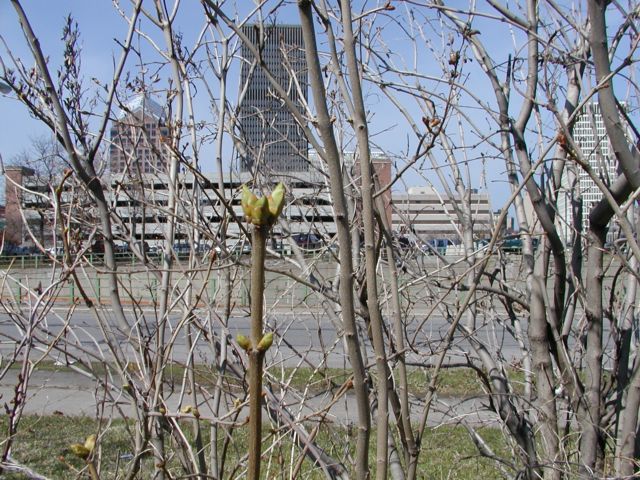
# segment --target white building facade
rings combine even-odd
[[[456,212],[460,202],[460,198],[450,198],[445,194],[430,187],[412,187],[405,193],[393,193],[392,198],[392,224],[395,231],[404,234],[414,235],[422,241],[446,239],[455,242],[460,240],[460,226]],[[489,195],[473,190],[470,194],[470,206],[475,239],[490,238],[493,228],[493,219]]]
[[[575,239],[574,219],[578,214],[582,218],[581,223],[583,235],[587,230],[589,226],[588,218],[590,210],[603,198],[603,194],[596,184],[587,170],[574,164],[567,163],[562,179],[561,186],[558,196],[558,208],[556,221],[561,237],[566,244],[572,243]],[[594,102],[586,104],[574,125],[573,138],[593,175],[597,176],[606,186],[612,184],[618,176],[618,167],[617,160],[611,149],[600,108],[598,103]],[[610,233],[609,237],[615,236],[614,227]]]

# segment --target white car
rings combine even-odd
[[[45,250],[45,252],[51,256],[56,257],[58,257],[63,256],[64,252],[64,248],[61,246],[57,246],[55,247],[50,247]]]

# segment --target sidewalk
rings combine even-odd
[[[119,396],[114,388],[113,399],[105,400],[103,388],[96,386],[96,381],[67,369],[58,371],[35,371],[30,379],[24,413],[28,415],[102,416],[133,416],[133,410],[130,398],[126,396]],[[303,402],[291,395],[286,395],[281,401],[295,417],[305,421],[312,420],[314,416],[319,415],[329,421],[344,425],[351,424],[357,416],[355,398],[351,393],[333,404],[329,393],[309,397]],[[496,415],[486,409],[487,399],[482,397],[468,399],[450,398],[439,398],[433,405],[429,416],[428,425],[433,427],[448,424],[454,424],[463,420],[474,426],[495,426],[497,422]],[[12,368],[0,382],[0,403],[9,405],[13,399],[18,370]],[[169,413],[178,413],[180,385],[166,396],[166,400]],[[202,418],[214,420],[214,416],[209,404],[199,404],[198,409]],[[412,406],[412,420],[416,421],[420,419],[423,410],[421,402],[414,402]],[[219,417],[224,417],[234,406],[223,404]],[[249,408],[245,406],[238,421],[244,420]],[[182,406],[189,404],[190,395],[186,395]],[[326,415],[318,413],[326,411]]]

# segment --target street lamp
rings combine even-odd
[[[11,92],[11,90],[10,86],[5,83],[1,81],[0,82],[0,93],[7,94]]]

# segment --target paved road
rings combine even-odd
[[[269,350],[268,366],[276,371],[281,366],[289,367],[306,363],[315,366],[323,364],[332,367],[349,366],[338,327],[327,316],[302,309],[297,302],[295,311],[283,309],[267,316],[267,328],[276,332],[276,347]],[[127,415],[131,413],[131,406],[128,399],[117,395],[104,404],[94,381],[65,370],[56,372],[37,372],[32,379],[26,413],[51,413],[58,411],[67,415],[95,415],[99,406],[106,405]],[[37,333],[33,346],[41,351],[55,339],[72,354],[83,352],[85,357],[105,355],[105,359],[110,360],[103,334],[93,316],[85,308],[78,308],[70,318],[65,317],[68,307],[60,306],[33,325]],[[441,316],[434,315],[427,319],[424,310],[406,318],[406,336],[413,339],[414,350],[409,350],[406,355],[411,363],[422,365],[432,363],[439,353],[441,341],[449,327],[449,322]],[[439,398],[429,419],[430,426],[463,419],[475,425],[495,422],[495,417],[483,407],[488,401],[482,398],[470,399]],[[497,322],[484,322],[479,317],[475,334],[492,352],[499,352],[508,361],[520,358],[520,348],[508,329]],[[149,339],[152,345],[157,322],[153,310],[146,310],[136,317],[132,311],[128,313],[130,323],[134,328],[127,332],[121,332],[122,344],[132,358],[139,358],[140,351],[134,347]],[[194,349],[196,362],[211,362],[213,349],[206,333],[214,332],[218,335],[225,331],[219,318],[213,312],[198,312],[203,330],[194,329],[196,338]],[[6,314],[0,314],[0,355],[5,358],[12,355],[28,324]],[[167,326],[168,337],[173,344],[171,361],[184,362],[190,352],[184,328],[178,328],[181,318],[172,315]],[[302,404],[299,399],[287,397],[282,400],[301,418],[324,408],[331,402],[329,397],[320,395],[307,400]],[[355,411],[353,398],[349,394],[330,407],[327,415],[336,422],[350,423]],[[471,350],[468,340],[458,332],[446,361],[453,363],[462,362]],[[237,310],[228,325],[228,334],[233,337],[249,331],[249,318],[241,310]],[[0,403],[11,401],[16,383],[16,370],[11,370],[0,381]],[[177,411],[179,399],[177,394],[170,394],[167,399],[169,411]],[[68,359],[62,352],[53,350],[49,356],[63,363]],[[374,364],[370,344],[364,342],[367,363]],[[415,421],[420,417],[421,407],[417,399],[413,409]],[[204,417],[213,415],[207,405],[201,405],[200,410]],[[525,322],[521,327],[525,333],[527,327]],[[101,309],[109,315],[108,307]]]
[[[323,362],[332,367],[346,366],[345,348],[337,333],[336,326],[327,316],[301,311],[297,312],[281,312],[266,316],[267,329],[276,332],[276,348],[271,349],[272,356],[269,361],[291,366],[298,365],[302,356],[315,366]],[[101,351],[107,354],[107,346],[102,332],[93,316],[88,310],[79,308],[67,321],[66,309],[58,308],[48,314],[36,324],[37,330],[35,345],[44,345],[58,339],[59,345],[67,345],[68,351],[76,353],[81,349],[96,354]],[[432,362],[438,353],[450,324],[442,316],[433,316],[425,320],[426,316],[414,315],[406,319],[405,331],[415,348],[407,351],[411,362],[426,363]],[[520,349],[515,339],[501,326],[496,324],[484,325],[478,321],[475,335],[493,351],[499,348],[504,358],[510,360],[520,357]],[[224,332],[222,321],[216,316],[201,312],[199,323],[204,329],[194,329],[196,339],[194,348],[197,361],[210,362],[213,349],[206,333],[213,331],[218,335]],[[148,310],[142,315],[135,316],[129,311],[129,322],[135,328],[121,336],[123,345],[128,344],[136,345],[140,336],[153,343],[153,334],[156,330],[156,319],[153,311]],[[13,353],[16,342],[24,335],[17,326],[18,321],[6,314],[0,314],[0,354],[6,356]],[[181,319],[177,316],[172,316],[166,330],[167,341],[173,344],[173,359],[178,362],[186,360],[189,349],[184,328],[177,329]],[[448,358],[451,362],[461,361],[470,348],[469,343],[461,333],[457,333]],[[249,332],[249,318],[242,314],[236,315],[228,321],[228,333],[234,339],[238,333]],[[365,353],[371,356],[370,345],[367,340]],[[27,329],[26,325],[22,323],[22,329]]]
[[[281,312],[267,317],[268,328],[277,332],[277,348],[270,349],[267,364],[276,373],[281,366],[309,365],[316,366],[324,362],[331,367],[348,366],[342,343],[337,339],[336,328],[326,316],[320,317],[310,312]],[[132,411],[130,400],[114,389],[112,398],[105,402],[102,388],[93,380],[63,369],[59,371],[36,371],[30,383],[26,412],[34,414],[60,412],[66,415],[93,415],[104,407],[119,414],[130,415]],[[68,350],[77,354],[81,349],[96,355],[107,352],[105,343],[93,317],[87,310],[77,310],[67,323],[62,316],[67,310],[61,308],[50,313],[42,322],[38,336],[39,342],[32,345],[42,347],[53,338],[61,338],[70,346]],[[495,424],[496,417],[486,409],[487,399],[481,397],[472,399],[438,398],[428,424],[435,425],[463,420],[474,425]],[[408,353],[408,361],[427,365],[436,358],[441,340],[450,325],[443,317],[433,317],[424,322],[424,317],[417,315],[407,319],[407,331],[410,338],[415,335],[417,349]],[[290,396],[281,399],[300,419],[326,409],[329,419],[341,423],[350,423],[355,416],[355,402],[350,394],[333,403],[329,393],[301,400]],[[497,324],[482,325],[478,322],[476,334],[492,351],[500,344],[503,357],[508,360],[520,358],[518,344],[503,327]],[[12,318],[4,314],[0,316],[0,352],[5,358],[12,354],[21,335]],[[187,358],[188,347],[182,329],[175,329],[181,320],[177,317],[171,317],[168,328],[169,336],[175,331],[172,361],[181,362]],[[14,394],[17,371],[12,369],[0,381],[0,402],[9,402]],[[468,341],[458,333],[447,361],[455,363],[461,361],[470,350]],[[194,348],[196,362],[210,362],[212,349],[208,340],[200,334]],[[231,336],[249,330],[249,320],[246,315],[237,315],[230,319],[228,331]],[[155,319],[152,311],[147,311],[138,320],[136,331],[152,331]],[[167,396],[168,410],[176,412],[179,408],[179,388]],[[201,314],[208,323],[208,331],[221,332],[221,322],[214,317]],[[420,418],[422,407],[419,399],[414,399],[412,414],[416,421]],[[213,418],[212,409],[205,403],[198,407],[205,418]],[[49,355],[63,364],[68,357],[58,351]],[[134,342],[123,342],[132,357],[138,354],[133,348]],[[368,363],[373,364],[370,346],[366,344]],[[223,413],[232,409],[233,405],[225,405]],[[134,324],[134,315],[129,311],[130,321]],[[232,361],[241,362],[241,358],[232,356]]]

